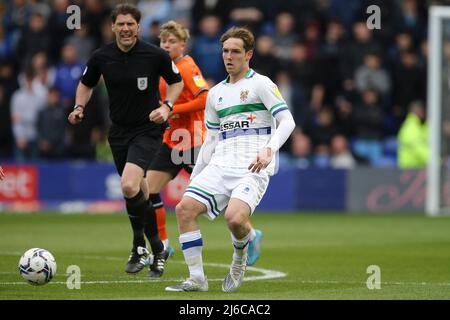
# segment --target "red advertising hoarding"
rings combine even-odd
[[[33,166],[2,166],[5,172],[5,179],[0,184],[0,201],[4,202],[8,201],[17,202],[21,202],[36,201],[38,197],[38,170]]]

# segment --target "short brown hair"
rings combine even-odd
[[[251,31],[245,28],[239,27],[233,27],[228,30],[221,36],[220,41],[222,44],[227,40],[231,38],[237,38],[243,40],[244,46],[244,50],[247,52],[254,49],[255,41],[254,36]]]
[[[125,15],[129,14],[135,19],[138,24],[140,23],[141,15],[141,13],[137,7],[132,4],[128,3],[123,3],[116,6],[111,13],[111,19],[114,24],[119,14]]]
[[[163,24],[160,28],[159,39],[164,38],[171,34],[175,35],[178,39],[184,42],[188,41],[190,37],[189,30],[184,27],[180,24],[172,20],[168,21],[168,22]]]

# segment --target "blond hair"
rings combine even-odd
[[[170,20],[162,25],[160,28],[159,38],[162,39],[167,37],[171,34],[172,34],[180,40],[184,42],[188,41],[190,37],[189,30],[178,23],[172,20]]]

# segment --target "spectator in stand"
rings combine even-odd
[[[96,43],[96,47],[98,47],[102,41],[102,29],[98,27],[105,21],[108,21],[111,30],[111,25],[109,17],[111,10],[110,6],[108,6],[107,1],[101,0],[83,0],[83,7],[81,8],[83,16],[82,21],[86,23],[91,36],[95,39]]]
[[[361,0],[330,0],[327,10],[327,15],[330,17],[335,17],[342,21],[342,24],[345,30],[349,32],[351,31],[354,20],[357,15],[361,10],[362,6],[361,4]],[[364,9],[368,8],[366,6]]]
[[[49,64],[47,54],[42,51],[37,53],[32,57],[31,64],[36,79],[44,86],[48,88],[52,86],[55,82],[56,72],[55,68]]]
[[[153,20],[155,21],[152,21],[149,27],[149,31],[146,40],[147,41],[157,46],[159,46],[160,41],[159,36],[160,22],[157,20]]]
[[[273,36],[275,48],[275,56],[279,59],[282,64],[287,64],[291,59],[291,48],[299,39],[299,35],[295,31],[295,19],[292,13],[288,12],[280,12],[275,18],[275,33]],[[307,52],[304,54],[307,55]]]
[[[413,101],[409,107],[409,112],[399,131],[398,138],[398,165],[401,169],[424,168],[427,164],[429,152],[428,127],[426,121],[425,107],[421,101]]]
[[[345,31],[343,25],[339,20],[334,19],[327,22],[326,31],[322,45],[318,50],[317,62],[315,72],[319,82],[324,85],[326,92],[326,97],[325,101],[328,103],[333,103],[333,100],[341,88],[342,78],[340,72],[340,58],[344,47],[347,43],[345,37]]]
[[[77,53],[78,59],[82,64],[86,64],[91,54],[95,48],[96,42],[93,37],[89,35],[89,26],[85,23],[81,23],[80,29],[76,29],[73,34],[66,39],[65,43],[72,45]]]
[[[46,22],[44,17],[42,13],[38,12],[33,12],[30,18],[29,24],[27,29],[23,31],[22,35],[17,45],[16,57],[19,64],[24,67],[30,63],[31,59],[36,53],[41,52],[48,52],[50,47],[51,41],[50,36],[46,29]]]
[[[405,118],[409,105],[416,100],[425,100],[426,74],[424,69],[419,66],[418,57],[415,51],[411,50],[402,51],[400,56],[401,58],[400,63],[395,66],[392,76],[393,80],[393,103],[392,112],[398,130],[398,128]]]
[[[309,60],[313,60],[317,58],[319,49],[321,45],[321,33],[320,24],[318,20],[312,19],[305,24],[303,35],[304,43],[306,47],[307,52],[307,56]]]
[[[153,0],[149,1],[139,1],[137,5],[142,14],[142,18],[140,24],[140,34],[142,38],[146,40],[146,41],[150,39],[150,27],[154,21],[160,22],[164,22],[168,21],[171,14],[171,7],[172,5],[170,0]]]
[[[40,157],[46,159],[59,159],[63,158],[65,150],[66,113],[60,101],[60,95],[58,90],[55,86],[49,89],[48,96],[48,100],[46,106],[39,112],[37,124],[38,146]]]
[[[329,145],[325,144],[318,144],[320,145],[316,145],[314,149],[313,160],[314,167],[319,168],[329,168],[330,166],[330,160],[331,160],[330,156]]]
[[[301,131],[301,130],[297,128],[294,131],[291,137],[291,152],[293,156],[293,165],[301,169],[305,169],[311,166],[313,161],[311,151],[311,142],[310,138]]]
[[[356,88],[359,92],[363,92],[370,88],[374,89],[381,94],[386,96],[390,93],[391,87],[391,82],[388,71],[382,68],[381,58],[379,54],[375,52],[369,52],[364,57],[364,64],[357,68],[355,75],[355,84]]]
[[[356,69],[363,64],[365,55],[369,52],[382,52],[380,44],[374,39],[372,31],[368,29],[365,20],[355,21],[353,25],[353,39],[344,48],[340,60],[340,72],[342,76],[344,89],[348,90],[353,88],[354,76]]]
[[[229,0],[230,6],[230,11],[229,16],[230,22],[236,25],[240,26],[244,26],[253,32],[256,37],[258,36],[261,28],[263,24],[266,17],[266,11],[267,2],[258,0]]]
[[[344,95],[338,95],[335,99],[335,105],[336,123],[340,130],[342,134],[349,138],[353,133],[353,122],[352,118],[353,110],[354,109],[353,104],[349,98]]]
[[[46,98],[47,93],[47,89],[53,85],[55,81],[56,72],[54,67],[49,67],[48,63],[47,54],[42,51],[35,54],[31,59],[30,65],[22,72],[20,72],[17,78],[21,86],[25,84],[25,73],[30,68],[34,75],[33,81],[35,86],[42,94],[42,96]]]
[[[33,12],[37,11],[39,12],[43,15],[46,21],[48,20],[52,10],[49,4],[47,3],[50,1],[42,0],[29,0],[28,2],[31,6],[32,13]]]
[[[60,64],[56,67],[56,74],[55,85],[60,92],[61,97],[61,101],[64,107],[67,108],[73,105],[74,103],[75,94],[78,82],[82,74],[85,67],[81,62],[79,62],[75,48],[72,44],[65,44],[62,50],[62,60]]]
[[[4,16],[2,20],[8,38],[12,41],[20,37],[21,33],[25,30],[29,22],[32,10],[32,6],[25,0],[15,0],[13,1],[1,1],[4,3],[6,11]]]
[[[314,117],[309,125],[309,127],[305,128],[305,133],[309,135],[311,138],[314,148],[320,145],[324,145],[326,146],[330,145],[332,137],[338,133],[338,129],[335,124],[333,112],[329,107],[323,106],[317,113]]]
[[[171,10],[169,18],[169,20],[174,20],[181,24],[189,30],[189,28],[191,24],[191,20],[190,18],[193,5],[194,5],[193,0],[172,0],[171,3]],[[186,25],[183,24],[186,23]]]
[[[351,152],[349,148],[347,138],[343,135],[338,134],[333,137],[331,141],[331,155],[330,164],[332,168],[339,169],[353,169],[356,165],[356,161]]]
[[[299,42],[295,42],[290,48],[291,53],[290,56],[290,60],[286,68],[287,69],[292,80],[301,86],[307,94],[309,100],[311,93],[314,83],[315,85],[315,77],[314,73],[315,69],[313,63],[307,59],[307,53],[306,48],[303,43]]]
[[[256,44],[254,53],[253,57],[251,61],[252,68],[258,73],[263,74],[267,76],[271,79],[275,79],[275,75],[279,68],[279,63],[278,59],[274,56],[274,42],[272,37],[268,35],[260,35],[256,40]]]
[[[400,5],[401,12],[398,20],[396,21],[397,25],[396,29],[405,29],[409,31],[413,37],[415,42],[418,43],[421,39],[427,35],[426,32],[427,28],[426,21],[427,16],[423,9],[421,12],[419,9],[423,4],[418,2],[417,0],[403,0]]]
[[[379,94],[375,89],[369,88],[362,93],[362,102],[356,105],[352,115],[354,134],[353,150],[356,155],[357,156],[371,163],[378,161],[382,156],[383,150],[382,145],[384,116],[383,111],[379,104]]]
[[[49,17],[48,22],[48,33],[50,37],[51,41],[49,51],[49,56],[52,63],[57,63],[60,59],[60,50],[63,44],[65,38],[69,36],[73,31],[67,28],[67,20],[70,15],[66,12],[68,7],[70,4],[70,0],[54,0],[52,3],[52,10]]]
[[[12,32],[7,32],[7,31],[4,27],[4,25],[0,23],[0,59],[7,59],[11,58],[14,52],[14,37],[13,39],[14,33]],[[2,8],[0,3],[0,19],[2,19]]]
[[[222,53],[222,47],[220,43],[220,38],[222,33],[221,28],[221,22],[217,16],[207,15],[199,22],[200,32],[192,41],[192,48],[191,55],[197,63],[200,70],[206,70],[202,73],[206,79],[212,78],[216,84],[217,83],[224,80],[227,75],[223,64]]]
[[[45,103],[45,98],[42,94],[36,87],[36,82],[34,81],[34,74],[30,68],[26,73],[23,86],[13,94],[11,101],[11,111],[12,125],[15,142],[15,157],[18,162],[23,162],[27,160],[33,160],[37,159],[37,134],[36,125],[39,112],[43,107]]]
[[[10,99],[12,95],[19,87],[19,85],[16,72],[15,73],[15,68],[14,64],[12,60],[0,60],[0,85],[2,85],[5,91],[4,93],[6,101],[9,103]]]
[[[387,60],[387,64],[390,69],[394,68],[396,65],[400,63],[401,59],[401,53],[408,50],[412,50],[414,46],[414,42],[412,36],[406,31],[402,29],[395,37],[395,42],[388,48],[386,60]]]
[[[200,32],[200,25],[196,23],[200,21],[206,16],[212,15],[219,18],[223,25],[228,25],[229,21],[230,5],[231,4],[229,0],[218,0],[214,1],[208,0],[195,0],[191,12],[193,24],[193,34],[195,35]]]

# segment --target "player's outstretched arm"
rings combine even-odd
[[[5,176],[4,172],[2,167],[0,165],[0,180],[3,180]]]
[[[197,111],[204,110],[207,98],[208,91],[206,90],[198,94],[194,99],[184,103],[180,104],[175,104],[172,113],[177,113],[177,114],[194,112]]]
[[[208,130],[204,142],[201,147],[192,173],[190,178],[191,180],[203,170],[208,164],[215,150],[217,144],[219,140],[219,135],[218,130]]]
[[[285,110],[276,114],[275,117],[278,125],[276,131],[267,145],[267,146],[262,149],[257,156],[251,163],[248,168],[250,170],[257,173],[264,169],[269,165],[273,158],[274,153],[276,153],[286,141],[289,137],[295,128],[295,123],[292,115],[289,110]]]
[[[76,92],[76,103],[73,111],[69,114],[68,119],[69,122],[74,125],[80,123],[82,120],[84,116],[84,109],[91,97],[93,90],[94,89],[84,85],[81,81],[78,85]]]

